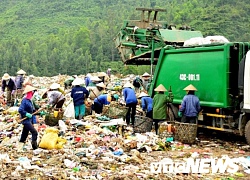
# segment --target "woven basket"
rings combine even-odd
[[[195,142],[197,134],[197,124],[185,123],[175,122],[175,140],[179,141],[183,143],[192,144]]]
[[[54,112],[49,112],[49,113],[45,115],[45,124],[51,126],[56,126],[58,125],[58,121],[63,119],[63,115],[64,113],[63,111],[59,111],[58,114],[58,116],[56,117],[54,117]]]
[[[124,118],[125,117],[128,110],[128,107],[115,105],[108,105],[110,106],[105,106],[103,107],[103,111],[102,115],[104,115],[110,118],[122,118],[120,117]]]
[[[135,117],[134,132],[137,133],[141,133],[150,132],[152,129],[153,120],[152,119],[147,117],[141,116],[136,115]]]

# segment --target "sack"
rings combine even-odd
[[[62,147],[61,143],[59,146],[57,145],[58,141],[58,129],[52,128],[46,128],[45,130],[45,134],[43,136],[39,145],[40,148],[49,149],[57,149],[58,147]]]
[[[70,103],[66,108],[64,112],[63,116],[71,119],[75,119],[75,115],[74,104],[72,100]]]

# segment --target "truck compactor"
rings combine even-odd
[[[185,94],[184,88],[189,84],[193,84],[198,90],[196,93],[200,100],[202,111],[198,118],[198,126],[204,128],[234,133],[245,137],[249,145],[250,143],[250,50],[250,42],[238,42],[214,43],[184,47],[183,45],[186,40],[196,37],[203,37],[200,31],[195,31],[191,28],[187,26],[177,28],[173,25],[169,25],[165,22],[157,22],[156,17],[158,12],[164,10],[158,9],[137,8],[142,11],[141,20],[125,21],[123,27],[114,40],[122,59],[125,64],[144,65],[148,64],[155,67],[152,80],[149,93],[153,97],[155,92],[152,90],[160,84],[163,84],[166,88],[171,87],[174,95],[174,100],[168,113],[170,122],[178,119],[177,113],[182,100]],[[153,20],[150,20],[150,14],[154,12]],[[149,12],[147,18],[144,18],[145,12]]]

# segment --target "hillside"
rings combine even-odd
[[[90,71],[106,70],[108,66],[113,66],[113,69],[118,71],[122,68],[123,73],[130,72],[138,73],[143,71],[135,67],[124,68],[120,63],[120,59],[114,46],[113,39],[120,28],[124,19],[139,19],[140,14],[134,10],[137,7],[143,7],[162,8],[167,10],[166,13],[160,13],[159,18],[172,24],[181,25],[186,24],[198,30],[202,31],[204,35],[222,35],[226,37],[231,41],[250,41],[250,34],[248,31],[250,28],[249,18],[250,12],[250,6],[246,0],[237,1],[223,0],[213,0],[208,2],[207,0],[169,0],[165,1],[159,0],[143,0],[139,1],[125,0],[62,0],[58,1],[42,0],[24,0],[20,1],[12,0],[2,0],[0,4],[0,57],[2,60],[0,70],[13,73],[20,68],[24,68],[30,73],[38,75],[54,75],[60,73],[68,73],[70,74],[83,73]],[[43,67],[40,66],[42,61]]]

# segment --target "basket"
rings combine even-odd
[[[175,122],[175,140],[179,141],[183,143],[192,144],[195,142],[197,134],[197,124],[187,123],[185,123]]]
[[[104,115],[110,118],[114,118],[112,119],[118,118],[122,118],[120,117],[124,118],[126,116],[128,109],[128,107],[115,105],[108,105],[110,106],[105,106],[103,107],[103,111],[102,115]]]
[[[56,118],[54,115],[54,111],[49,111],[51,112],[47,112],[49,113],[45,115],[45,124],[50,126],[54,126],[58,125],[58,121],[63,119],[63,116],[64,112],[62,111],[60,111],[59,110],[58,115]]]
[[[136,115],[135,117],[134,132],[137,133],[141,133],[150,132],[152,129],[153,120],[152,119],[147,117],[141,116]]]

